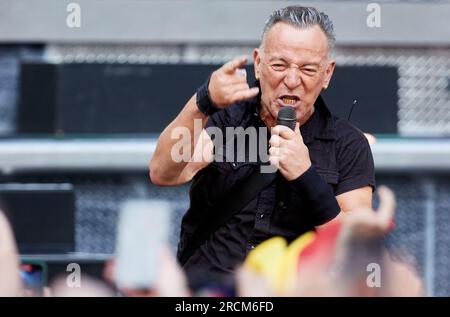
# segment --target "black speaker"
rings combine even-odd
[[[1,208],[5,213],[11,225],[21,254],[48,254],[74,252],[75,248],[75,201],[73,187],[69,184],[0,184],[0,204]]]
[[[57,65],[40,63],[36,64],[32,63],[22,63],[21,70],[19,96],[19,106],[17,112],[17,131],[20,133],[54,133],[55,126],[57,86]]]
[[[141,65],[103,64],[62,64],[28,63],[21,66],[22,79],[18,119],[18,131],[22,133],[90,134],[105,133],[160,133],[179,112],[198,87],[216,67],[211,65]]]
[[[397,68],[389,66],[341,66],[336,68],[328,89],[322,94],[327,105],[333,114],[348,120],[364,132],[372,133],[397,134],[398,132],[397,124],[398,120],[398,75]],[[355,99],[357,101],[352,111],[351,109]]]
[[[219,65],[187,64],[168,65],[164,64],[147,65],[101,64],[64,64],[24,63],[21,68],[21,80],[20,101],[18,115],[18,132],[25,133],[74,134],[159,133],[173,120],[196,90]],[[329,88],[323,95],[333,113],[343,118],[347,118],[354,99],[358,102],[349,120],[363,131],[373,133],[397,133],[397,71],[396,67],[372,66],[357,67],[351,66],[337,67]],[[247,69],[249,83],[254,79],[253,68],[250,64]]]

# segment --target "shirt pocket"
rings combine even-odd
[[[337,171],[329,169],[325,169],[316,167],[317,172],[328,185],[332,187],[333,191],[334,193],[339,181],[339,174]]]
[[[216,201],[230,193],[231,189],[245,179],[255,171],[259,164],[251,162],[212,162],[209,167],[208,176],[209,184],[204,184],[207,185],[208,196],[211,202]]]

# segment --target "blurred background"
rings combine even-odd
[[[334,53],[338,66],[329,89],[324,96],[334,113],[349,120],[363,131],[375,135],[376,141],[372,146],[378,184],[386,184],[396,192],[398,202],[396,227],[388,242],[413,254],[429,295],[450,295],[450,40],[450,1],[403,0],[393,1],[347,1],[167,0],[93,0],[89,1],[41,0],[1,0],[0,9],[0,197],[13,225],[23,258],[48,262],[50,275],[65,269],[65,263],[76,260],[94,275],[101,273],[101,265],[114,253],[118,215],[121,204],[129,199],[160,199],[169,201],[172,207],[171,246],[175,249],[178,239],[180,219],[188,206],[188,185],[176,187],[157,187],[151,184],[147,167],[160,132],[180,110],[209,73],[234,57],[243,54],[251,56],[253,48],[258,46],[264,22],[274,9],[293,4],[312,5],[327,13],[334,20],[337,43]]]

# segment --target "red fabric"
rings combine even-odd
[[[318,229],[315,239],[299,253],[299,265],[308,261],[313,260],[318,261],[322,264],[326,264],[330,262],[332,258],[334,251],[337,237],[338,237],[341,227],[341,222],[333,222],[323,228]]]

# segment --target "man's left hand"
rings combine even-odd
[[[275,126],[272,130],[272,135],[269,141],[270,146],[269,151],[269,159],[270,163],[278,168],[283,176],[289,181],[294,180],[307,171],[311,164],[308,147],[304,143],[299,128],[299,123],[296,123],[295,130],[293,131],[288,127],[280,125]]]

